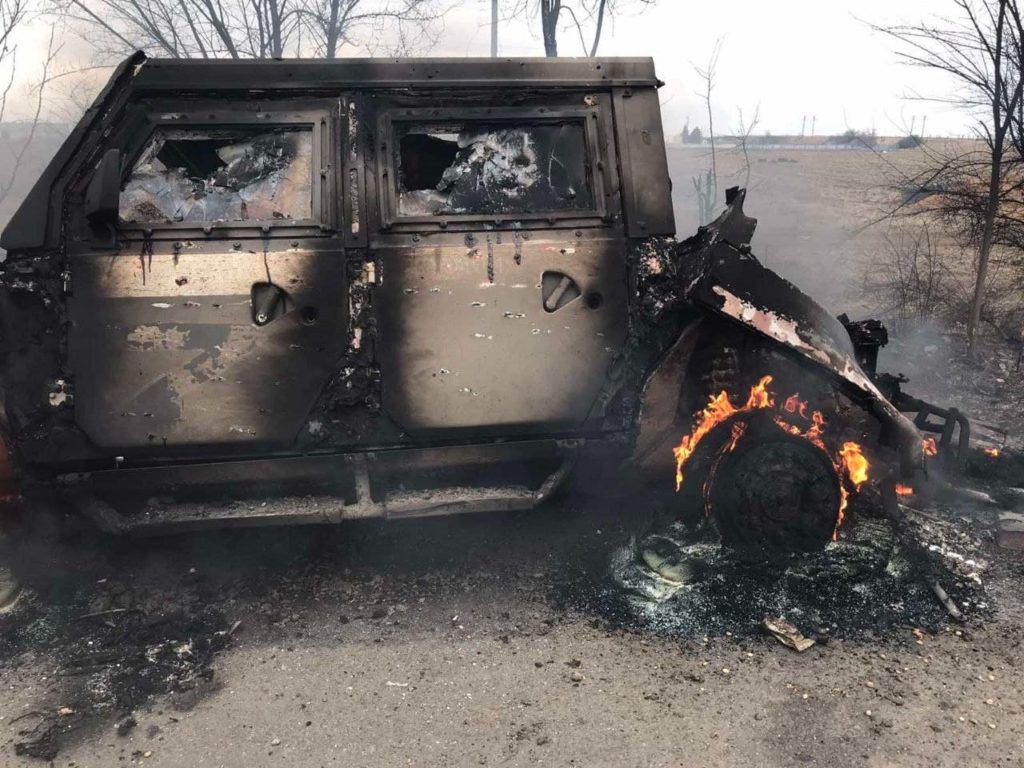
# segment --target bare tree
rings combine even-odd
[[[54,0],[102,52],[118,56],[137,49],[172,58],[274,58],[309,54],[335,59],[344,46],[360,46],[372,52],[402,53],[427,47],[437,40],[430,29],[442,19],[446,9],[441,0]]]
[[[959,88],[953,97],[936,99],[976,114],[976,132],[984,152],[930,153],[930,166],[912,180],[915,187],[908,199],[935,194],[939,201],[935,208],[945,220],[969,235],[976,248],[973,291],[967,320],[968,354],[974,355],[986,294],[986,281],[994,245],[998,244],[1009,200],[1020,195],[1024,140],[1014,153],[1014,136],[1023,135],[1024,117],[1022,63],[1024,32],[1017,0],[952,0],[953,15],[928,23],[875,28],[899,41],[898,53],[907,63],[950,76]]]
[[[6,74],[6,81],[0,94],[0,123],[7,114],[8,99],[16,78],[17,70],[17,48],[13,38],[17,29],[23,25],[29,15],[28,0],[0,0],[0,73]]]
[[[19,122],[24,132],[13,139],[9,134],[7,125],[0,137],[0,207],[5,203],[14,190],[28,155],[36,141],[44,108],[46,91],[52,79],[54,63],[60,51],[58,43],[58,25],[51,25],[46,48],[42,56],[40,78],[29,87],[27,104],[31,112],[25,120]],[[0,72],[5,79],[0,94],[0,125],[10,116],[8,108],[18,71],[18,52],[13,40],[16,30],[34,15],[34,10],[26,0],[0,0]]]
[[[61,48],[56,43],[56,27],[51,27],[45,56],[42,65],[42,73],[39,81],[32,89],[32,113],[28,123],[28,133],[16,149],[8,148],[10,156],[6,161],[7,175],[5,179],[0,180],[0,205],[4,202],[10,193],[21,170],[26,155],[34,143],[39,126],[45,100],[45,92],[50,80],[50,73]]]
[[[737,108],[738,116],[737,131],[736,129],[737,137],[744,160],[745,179],[743,185],[744,188],[749,188],[751,169],[749,157],[749,144],[750,137],[757,126],[759,122],[759,113],[760,105],[757,105],[749,121],[745,121],[742,107]]]
[[[712,102],[717,66],[722,42],[719,38],[715,43],[705,69],[694,65],[694,69],[703,86],[697,94],[704,101],[708,117],[708,136],[711,152],[711,166],[705,174],[692,179],[698,197],[699,219],[702,225],[712,220],[718,196],[718,181],[716,143],[714,129]]]
[[[576,29],[582,53],[585,57],[596,57],[606,23],[618,12],[628,6],[651,6],[657,0],[510,0],[506,4],[505,20],[518,18],[539,19],[545,53],[549,58],[558,56],[558,34],[565,29]]]

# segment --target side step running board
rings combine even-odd
[[[550,441],[549,458],[557,461],[557,467],[535,488],[518,485],[451,487],[374,492],[371,478],[378,470],[406,463],[424,468],[433,466],[430,455],[419,451],[395,451],[390,454],[344,456],[344,466],[352,484],[354,499],[348,500],[332,495],[290,495],[222,501],[175,501],[150,503],[137,513],[123,514],[101,497],[110,493],[110,483],[96,482],[98,488],[106,487],[107,493],[76,492],[72,498],[76,508],[103,530],[113,533],[151,534],[208,528],[247,527],[286,524],[313,524],[336,523],[352,519],[417,517],[460,513],[528,510],[540,504],[560,486],[572,470],[582,441]],[[473,446],[475,463],[494,465],[521,458],[535,457],[537,446],[534,442],[532,449],[520,444],[498,444],[493,452]],[[122,490],[153,481],[158,489],[160,475],[172,471],[168,469],[115,470],[95,474],[105,476],[99,480],[117,479]],[[183,478],[174,483],[175,488],[187,487],[189,483]],[[449,464],[453,457],[448,454],[440,463]]]

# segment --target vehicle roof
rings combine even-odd
[[[661,84],[656,78],[653,60],[649,57],[617,58],[415,58],[393,59],[371,58],[309,59],[145,59],[133,76],[133,88],[143,91],[276,90],[405,87],[485,88],[490,87],[656,87]]]

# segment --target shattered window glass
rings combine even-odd
[[[252,128],[251,127],[159,129],[141,155],[123,189],[120,200],[120,217],[125,223],[156,224],[172,222],[214,223],[311,218],[312,130],[307,127]]]
[[[420,216],[474,214],[520,214],[594,210],[594,199],[588,172],[584,127],[581,121],[522,124],[472,122],[423,124],[402,122],[396,125],[396,166],[398,170],[398,212],[400,216]]]

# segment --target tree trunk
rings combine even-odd
[[[596,57],[602,33],[603,23],[606,7],[606,0],[600,0],[600,4],[596,14],[597,16],[597,21],[594,40],[589,54],[591,58]]]
[[[718,189],[717,184],[718,180],[717,175],[717,162],[715,138],[713,123],[713,118],[711,102],[711,90],[709,86],[706,97],[706,101],[709,124],[709,136],[711,152],[712,170],[712,175],[714,183],[714,197],[711,210],[717,203],[717,195]]]
[[[993,145],[990,180],[979,253],[974,291],[967,331],[968,335],[968,356],[975,358],[977,333],[984,299],[985,287],[994,231],[995,220],[998,212],[1000,195],[1002,148],[1002,136],[998,131]]]
[[[968,324],[968,357],[975,359],[978,327],[980,322],[995,222],[1001,199],[1001,177],[1004,145],[1007,128],[1004,123],[1003,105],[1002,101],[1004,84],[1003,63],[1003,50],[1007,0],[999,0],[999,10],[995,28],[994,51],[992,55],[992,67],[994,83],[991,108],[992,118],[990,179],[980,246],[974,292]],[[1012,115],[1013,106],[1008,105]]]
[[[324,54],[326,58],[331,59],[336,58],[337,52],[340,6],[341,0],[330,0],[329,5],[329,14],[326,22],[325,37],[325,49]]]
[[[271,51],[272,58],[281,58],[283,54],[282,18],[280,12],[280,8],[275,0],[269,0]]]
[[[491,10],[491,57],[496,58],[498,54],[498,4],[499,0],[491,0],[492,5]]]
[[[557,44],[557,25],[561,7],[561,0],[541,0],[540,8],[541,14],[542,30],[545,52],[545,56],[550,57],[558,57]]]

